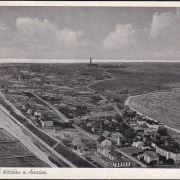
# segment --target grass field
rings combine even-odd
[[[0,143],[3,141],[14,141],[17,140],[6,131],[4,129],[0,129]]]
[[[46,163],[42,161],[37,157],[30,151],[20,142],[14,137],[5,130],[1,128],[0,129],[0,167],[49,167]]]
[[[12,157],[23,156],[33,155],[28,149],[19,142],[15,142],[11,143],[0,143],[0,159]]]
[[[0,159],[0,167],[48,167],[48,165],[42,161],[41,161],[36,157],[24,157],[22,158],[5,159]]]

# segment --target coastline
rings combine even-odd
[[[143,112],[139,112],[141,111],[137,109],[139,108],[131,107],[133,106],[130,102],[132,98],[140,96],[143,96],[148,94],[151,95],[159,93],[169,93],[173,92],[174,89],[179,89],[180,89],[180,88],[174,88],[172,89],[170,90],[172,91],[166,92],[161,92],[153,93],[149,93],[138,95],[129,96],[126,100],[124,104],[130,108],[131,110],[136,111],[136,113],[147,118],[151,120],[162,122],[166,128],[173,131],[177,133],[180,133],[180,129],[172,127],[163,122],[158,120],[155,118],[153,118],[148,115],[145,115],[147,114]]]

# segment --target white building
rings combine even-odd
[[[143,141],[133,141],[133,142],[132,146],[138,148],[139,148],[143,145]]]
[[[40,121],[42,126],[43,127],[52,127],[54,124],[52,120],[42,120]]]
[[[157,153],[153,151],[146,151],[144,154],[144,160],[148,163],[152,162],[153,161],[159,162],[157,161],[159,161],[159,157]]]
[[[173,159],[175,163],[179,163],[180,161],[180,152],[174,153],[176,152],[171,152],[161,148],[156,145],[156,153],[160,154],[161,155],[166,157],[166,159]]]

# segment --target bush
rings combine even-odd
[[[174,165],[175,163],[173,159],[169,159],[167,160],[166,160],[165,164],[170,165]]]

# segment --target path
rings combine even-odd
[[[92,134],[79,127],[80,126],[73,125],[76,129],[77,130],[82,133],[94,140],[97,141],[98,137],[98,136]]]
[[[94,90],[89,86],[91,86],[99,82],[107,81],[115,79],[110,73],[108,73],[111,78],[110,79],[98,80],[97,80],[86,86],[85,87],[92,92],[95,92],[95,90]],[[116,105],[112,104],[106,97],[99,93],[101,98],[105,101],[107,101],[120,115],[123,116],[122,114]],[[106,68],[105,73],[107,70]]]
[[[44,100],[35,94],[31,92],[28,93],[30,93],[35,97],[45,104],[55,112],[60,118],[61,119],[65,122],[69,122],[69,119],[64,115],[54,106],[50,103]]]

